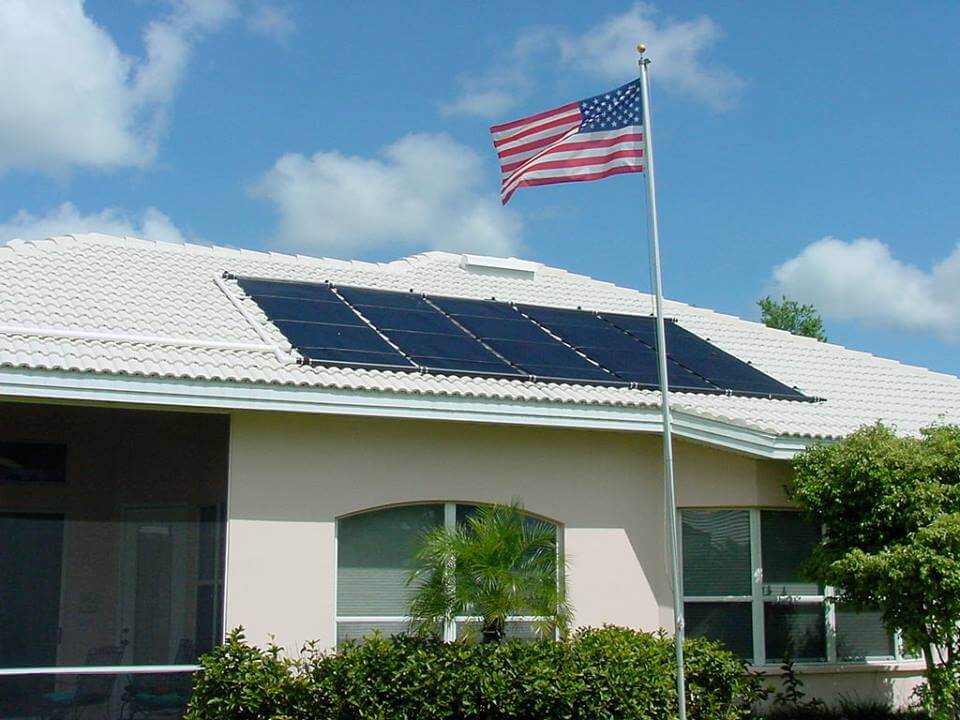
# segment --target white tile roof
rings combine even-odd
[[[651,296],[555,268],[516,260],[487,262],[482,258],[433,251],[381,265],[185,244],[169,244],[91,234],[0,245],[0,367],[212,381],[513,400],[534,404],[569,403],[600,406],[649,407],[657,405],[660,394],[649,390],[542,383],[532,381],[424,375],[376,370],[310,367],[296,364],[287,341],[233,282],[219,279],[224,271],[237,275],[315,281],[474,298],[491,298],[544,305],[640,314],[651,313]],[[908,434],[934,422],[960,422],[960,379],[771,329],[761,324],[668,300],[665,311],[686,328],[805,394],[826,399],[819,403],[682,393],[671,395],[675,408],[691,415],[781,436],[838,437],[880,418]]]

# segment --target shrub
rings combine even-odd
[[[645,633],[614,627],[578,630],[568,641],[507,642],[479,644],[404,637],[386,639],[378,636],[344,644],[336,653],[324,653],[309,645],[297,659],[283,660],[275,647],[264,650],[247,645],[241,632],[232,632],[225,644],[203,658],[186,720],[236,719],[291,720],[615,720],[675,718],[673,643],[666,635]],[[765,695],[759,676],[747,673],[745,664],[718,644],[703,640],[687,642],[688,713],[691,720],[735,720],[749,716],[751,706]]]
[[[273,645],[264,650],[246,644],[241,627],[230,633],[225,642],[202,660],[203,669],[195,681],[187,716],[198,720],[209,718],[230,718],[234,720],[254,720],[295,717],[298,693],[297,688],[302,685],[295,673],[290,672],[294,664],[280,657],[280,648]]]
[[[922,429],[919,437],[902,437],[892,428],[879,423],[857,430],[840,443],[813,445],[794,457],[794,475],[786,490],[807,514],[828,528],[807,564],[812,578],[838,589],[838,599],[854,609],[878,609],[888,631],[898,627],[908,648],[922,652],[926,665],[926,683],[916,693],[932,718],[939,720],[960,720],[960,425],[941,425]]]

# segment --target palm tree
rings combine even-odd
[[[565,598],[563,566],[558,562],[556,527],[525,514],[522,506],[515,501],[509,505],[484,506],[454,529],[440,527],[426,533],[416,554],[408,582],[414,589],[410,604],[411,630],[420,635],[438,635],[457,617],[479,617],[479,629],[484,642],[500,642],[504,637],[509,616],[535,616],[534,629],[539,638],[551,636],[557,628],[564,635],[568,629],[570,608]],[[476,629],[476,621],[468,622],[467,630]]]

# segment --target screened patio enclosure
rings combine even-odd
[[[222,637],[225,509],[229,426],[227,416],[12,403],[0,403],[0,599],[0,718],[69,717],[86,710],[100,716],[143,716],[148,705],[162,703],[167,716],[177,716],[189,693],[190,666]]]

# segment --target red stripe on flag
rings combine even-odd
[[[575,116],[563,116],[547,122],[542,123],[526,129],[513,135],[494,141],[494,146],[498,148],[504,145],[555,127],[566,125],[578,125],[582,119],[579,115]]]
[[[560,133],[512,148],[499,152],[498,155],[501,159],[510,157],[517,154],[547,146],[570,134],[570,128]]]
[[[496,133],[526,124],[549,116],[561,112],[565,112],[579,107],[579,102],[574,102],[518,120],[490,127],[490,133]]]
[[[636,172],[643,172],[645,168],[642,166],[619,166],[604,171],[574,176],[569,176],[553,178],[529,179],[522,181],[501,199],[504,205],[508,202],[514,192],[520,187],[572,182],[590,181],[605,178],[613,175]]]
[[[643,156],[643,149],[633,149],[627,150],[615,151],[606,155],[557,160],[539,159],[528,167],[524,172],[535,172],[540,170],[585,167],[604,164],[617,159],[632,157],[639,158]],[[551,154],[546,152],[542,158],[548,158]]]

